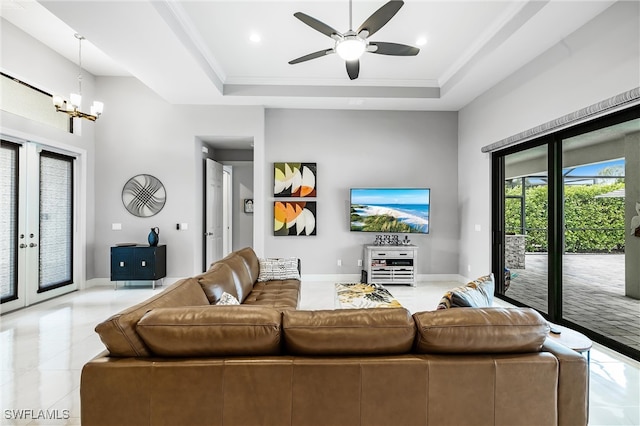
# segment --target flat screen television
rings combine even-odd
[[[350,230],[358,232],[401,233],[420,233],[425,234],[429,233],[430,193],[430,188],[351,188],[350,193]]]

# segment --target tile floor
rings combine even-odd
[[[116,312],[163,290],[163,288],[130,288],[115,290],[105,286],[77,292],[18,311],[0,316],[0,425],[80,425],[79,384],[81,365],[105,349],[93,329],[96,324]],[[590,425],[640,425],[640,363],[618,354],[595,343],[591,353]],[[454,282],[419,283],[416,287],[402,286],[388,286],[391,293],[411,312],[434,309],[444,291],[459,284]],[[333,282],[303,282],[300,309],[334,309],[336,302]],[[39,415],[53,417],[53,419],[33,419]],[[495,301],[500,305],[507,306],[503,301]]]

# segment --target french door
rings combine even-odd
[[[0,147],[0,293],[1,300],[0,312],[4,313],[42,301],[77,289],[73,270],[75,217],[74,219],[75,189],[74,176],[75,162],[74,157],[58,153],[31,142],[18,143],[2,140]]]

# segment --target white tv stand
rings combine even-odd
[[[417,260],[417,255],[418,247],[412,244],[404,245],[377,245],[369,244],[364,246],[364,266],[367,278],[367,283],[386,284],[403,284],[415,286],[416,282]]]

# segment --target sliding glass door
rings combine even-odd
[[[517,305],[533,307],[552,321],[563,324],[583,332],[593,339],[640,360],[640,107],[636,107],[493,154],[493,270],[499,278],[496,295]]]
[[[547,207],[548,189],[548,159],[546,146],[539,146],[505,156],[503,186],[504,208],[503,225],[504,243],[501,254],[504,259],[505,285],[502,293],[525,305],[533,307],[544,313],[548,313],[548,211]]]
[[[0,223],[1,227],[0,254],[0,280],[1,312],[8,312],[76,289],[73,273],[74,231],[74,187],[74,158],[47,150],[33,143],[18,143],[3,141],[0,147],[0,161],[2,165],[2,173],[0,201]]]

